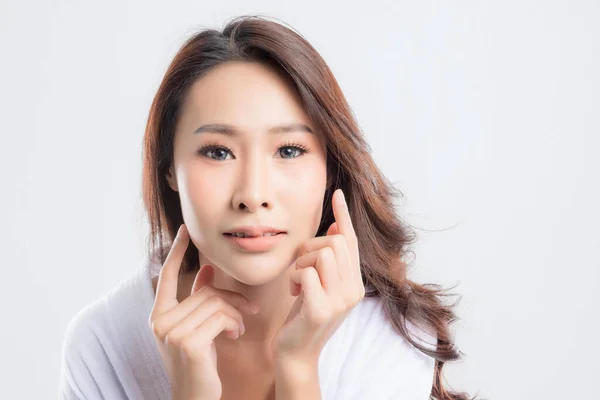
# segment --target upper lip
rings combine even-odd
[[[249,236],[260,236],[266,233],[278,233],[285,232],[284,230],[277,228],[266,226],[244,226],[240,227],[237,227],[225,232],[230,234],[237,233],[243,233]]]

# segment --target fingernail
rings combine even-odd
[[[340,188],[340,196],[342,201],[342,205],[345,207],[347,207],[347,205],[346,201],[345,196],[342,190]]]
[[[241,325],[241,330],[240,335],[243,335],[245,332],[245,326],[242,320]]]

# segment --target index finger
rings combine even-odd
[[[163,313],[167,311],[178,304],[177,297],[177,290],[180,267],[189,243],[189,235],[185,224],[181,224],[168,255],[160,271],[157,285],[155,303],[154,302],[153,312]]]
[[[348,207],[346,203],[344,194],[341,189],[337,189],[334,193],[333,200],[333,207],[334,217],[338,230],[338,232],[344,236],[348,242],[356,245],[356,237],[349,212]]]

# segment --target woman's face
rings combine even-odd
[[[285,79],[263,64],[246,62],[229,62],[212,69],[192,86],[183,105],[175,134],[173,167],[167,178],[172,189],[179,192],[183,216],[193,242],[200,251],[200,264],[210,263],[240,282],[250,285],[260,285],[273,280],[294,262],[297,252],[304,241],[316,235],[322,213],[322,206],[327,183],[325,142],[306,113],[297,94]],[[239,227],[259,225],[272,227],[287,233],[278,235],[274,246],[266,250],[248,250],[237,245],[225,234]]]

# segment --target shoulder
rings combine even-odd
[[[398,332],[385,311],[383,301],[380,297],[365,297],[348,315],[343,323],[331,338],[322,352],[323,379],[334,377],[335,384],[326,389],[330,392],[329,398],[361,399],[374,398],[382,399],[393,398],[419,398],[428,399],[433,384],[435,359],[420,351]],[[437,340],[435,336],[406,321],[406,326],[413,338],[428,347],[435,349]]]
[[[63,339],[63,356],[68,361],[72,362],[77,359],[84,361],[89,356],[95,356],[96,350],[100,349],[103,343],[109,342],[110,337],[110,333],[108,317],[109,313],[107,309],[110,305],[109,301],[109,294],[107,293],[87,304],[78,311],[70,320],[65,331]]]
[[[365,297],[351,312],[348,316],[347,323],[354,330],[363,334],[376,335],[380,337],[385,337],[398,344],[408,345],[412,346],[398,331],[394,326],[391,319],[385,310],[384,305],[384,300],[379,297]],[[403,315],[399,315],[399,320],[404,323],[411,337],[425,346],[435,350],[437,343],[437,338],[432,329],[424,329],[415,325],[410,321],[405,319]]]
[[[129,277],[116,285],[109,291],[82,307],[70,320],[65,331],[63,342],[63,352],[68,356],[84,356],[87,354],[92,353],[101,346],[109,344],[114,336],[113,327],[115,322],[115,318],[119,318],[121,315],[119,310],[125,308],[132,309],[131,298],[127,293],[131,286],[133,277]]]
[[[103,296],[86,305],[73,316],[68,324],[63,337],[61,359],[61,372],[60,387],[61,399],[81,398],[99,396],[101,390],[93,383],[99,379],[97,370],[99,365],[105,363],[106,358],[103,352],[106,345],[110,343],[109,334],[107,329],[106,296]]]
[[[137,395],[136,382],[146,378],[151,373],[160,375],[159,367],[160,356],[157,352],[148,322],[148,318],[153,303],[151,282],[146,270],[141,265],[133,274],[120,282],[105,294],[86,305],[71,318],[64,333],[61,356],[61,398],[127,398],[124,393]]]
[[[413,363],[430,363],[433,359],[413,346],[397,329],[385,310],[384,305],[384,300],[379,297],[369,297],[363,299],[348,315],[346,323],[346,336],[356,344],[368,350],[370,354],[397,359],[406,360],[406,364]],[[401,315],[398,319],[406,325],[407,330],[413,339],[426,347],[435,350],[437,343],[437,337],[430,329],[426,330],[416,326]]]

